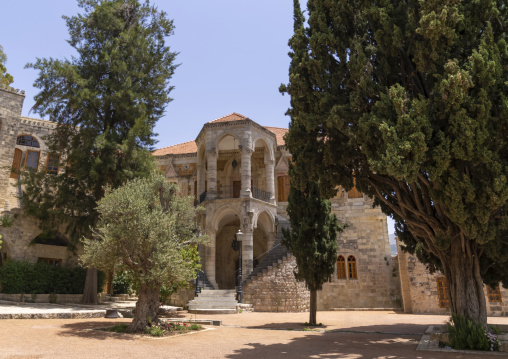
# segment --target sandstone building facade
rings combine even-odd
[[[210,286],[216,289],[233,289],[237,284],[238,252],[231,247],[234,236],[240,230],[242,234],[242,266],[244,282],[244,302],[252,304],[257,311],[302,311],[308,309],[309,295],[303,283],[296,282],[293,275],[296,264],[294,258],[280,245],[281,229],[290,225],[286,211],[289,188],[288,165],[292,155],[286,150],[283,136],[288,129],[263,126],[243,115],[233,113],[205,124],[194,140],[156,150],[153,154],[166,178],[180,187],[182,194],[195,196],[195,203],[206,208],[198,220],[211,240],[210,245],[199,248],[203,270]],[[448,311],[441,308],[437,281],[414,258],[403,253],[392,257],[389,245],[386,217],[378,208],[373,207],[371,200],[354,189],[348,192],[341,190],[331,199],[333,211],[341,222],[349,224],[347,229],[338,235],[338,253],[336,271],[332,279],[318,295],[318,310],[362,308],[402,309],[417,313],[436,313]],[[7,88],[0,88],[0,216],[9,215],[15,218],[12,227],[0,228],[3,242],[0,252],[0,264],[9,258],[31,261],[43,260],[53,265],[77,265],[77,256],[67,250],[64,230],[55,230],[54,238],[44,242],[37,239],[40,234],[36,221],[23,215],[20,205],[21,188],[16,185],[18,178],[11,168],[31,168],[52,173],[58,173],[60,163],[58,154],[49,153],[43,139],[55,126],[49,121],[21,117],[24,93]],[[507,315],[506,291],[501,288],[499,296],[501,302],[488,306],[491,315]]]

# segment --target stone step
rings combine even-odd
[[[237,313],[236,308],[234,309],[189,309],[189,313],[194,314],[235,314]]]
[[[236,304],[232,305],[207,304],[206,306],[197,305],[189,304],[189,309],[187,310],[202,309],[231,309],[236,310]]]
[[[218,305],[231,306],[233,307],[237,305],[237,301],[234,301],[230,300],[228,301],[190,301],[189,300],[188,305],[199,306],[205,307],[213,305]]]

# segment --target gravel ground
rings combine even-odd
[[[392,312],[318,312],[317,318],[324,328],[335,332],[302,331],[306,327],[302,323],[308,320],[308,313],[244,313],[229,315],[198,315],[197,319],[221,319],[223,327],[210,327],[205,331],[175,337],[155,338],[90,330],[97,327],[111,326],[119,322],[129,323],[130,319],[46,319],[0,320],[0,358],[18,359],[67,358],[253,358],[416,358],[486,358],[486,356],[470,355],[459,353],[438,353],[415,351],[416,347],[427,326],[445,323],[447,317],[432,315],[414,315]],[[504,317],[488,318],[491,324],[508,324],[508,318]],[[182,318],[196,318],[192,314],[181,312],[175,315]]]

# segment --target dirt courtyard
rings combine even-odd
[[[91,330],[98,327],[111,326],[119,322],[129,322],[129,319],[42,319],[0,320],[0,358],[18,359],[67,358],[272,358],[480,358],[498,357],[492,356],[420,351],[415,350],[428,325],[441,325],[447,320],[447,316],[427,315],[414,315],[388,311],[384,312],[318,312],[317,318],[329,332],[303,331],[309,313],[244,313],[229,315],[198,315],[196,319],[221,319],[223,326],[219,327],[206,326],[208,330],[174,337],[155,338]],[[508,324],[508,317],[491,317],[489,324]],[[180,313],[179,317],[195,318],[194,314]]]

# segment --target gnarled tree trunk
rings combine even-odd
[[[444,260],[442,260],[443,267],[448,283],[452,313],[457,314],[462,314],[474,322],[481,323],[486,327],[487,323],[486,301],[483,289],[483,281],[480,274],[479,251],[476,245],[465,239],[463,241],[457,240],[451,242],[450,255]]]
[[[312,325],[317,325],[316,321],[317,303],[317,290],[311,290],[310,293],[310,299],[309,318],[309,324]]]
[[[143,331],[145,327],[149,325],[149,320],[153,323],[158,323],[158,311],[160,303],[159,300],[161,285],[151,284],[141,284],[136,305],[136,311],[132,322],[129,326],[128,331],[135,332]]]
[[[82,299],[82,304],[94,304],[94,305],[98,304],[97,291],[98,273],[97,269],[93,268],[88,268],[86,276]]]

